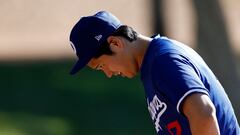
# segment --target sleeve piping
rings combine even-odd
[[[179,100],[177,104],[177,107],[176,108],[179,113],[180,113],[180,109],[179,111],[180,107],[179,109],[180,105],[185,98],[189,95],[193,93],[203,93],[209,96],[209,93],[208,92],[204,90],[199,89],[195,90],[197,89],[193,90],[191,90],[185,93]]]

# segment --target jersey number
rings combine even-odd
[[[178,121],[176,121],[178,120],[174,121],[168,124],[167,125],[168,132],[172,135],[182,135],[182,129]]]

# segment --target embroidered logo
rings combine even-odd
[[[162,129],[159,123],[160,123],[160,118],[165,111],[166,111],[167,107],[166,103],[163,102],[159,100],[157,96],[155,95],[150,103],[149,104],[149,99],[147,99],[149,114],[150,112],[151,117],[154,122],[156,131],[159,132],[159,130],[163,130]]]
[[[94,37],[96,38],[95,39],[98,41],[100,41],[102,37],[102,35],[98,35]]]

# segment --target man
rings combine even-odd
[[[82,17],[73,28],[70,35],[70,42],[78,57],[78,61],[72,69],[71,74],[75,74],[86,65],[93,69],[103,71],[109,77],[116,75],[120,75],[124,77],[133,78],[139,71],[141,74],[141,79],[145,89],[146,97],[148,108],[156,130],[158,134],[171,135],[240,135],[239,126],[231,104],[223,88],[215,76],[199,55],[193,50],[179,42],[157,35],[150,38],[142,35],[138,33],[128,26],[122,25],[118,19],[110,13],[105,11],[102,11],[92,16]]]

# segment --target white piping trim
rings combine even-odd
[[[71,46],[74,51],[74,53],[77,53],[75,46],[73,43],[73,42],[70,41],[70,44]]]
[[[179,113],[180,113],[179,108],[180,105],[183,100],[190,94],[195,92],[207,94],[209,97],[209,93],[206,92],[208,91],[202,90],[196,89],[198,90],[191,90],[185,93],[180,99],[177,104],[177,108],[176,108]]]

